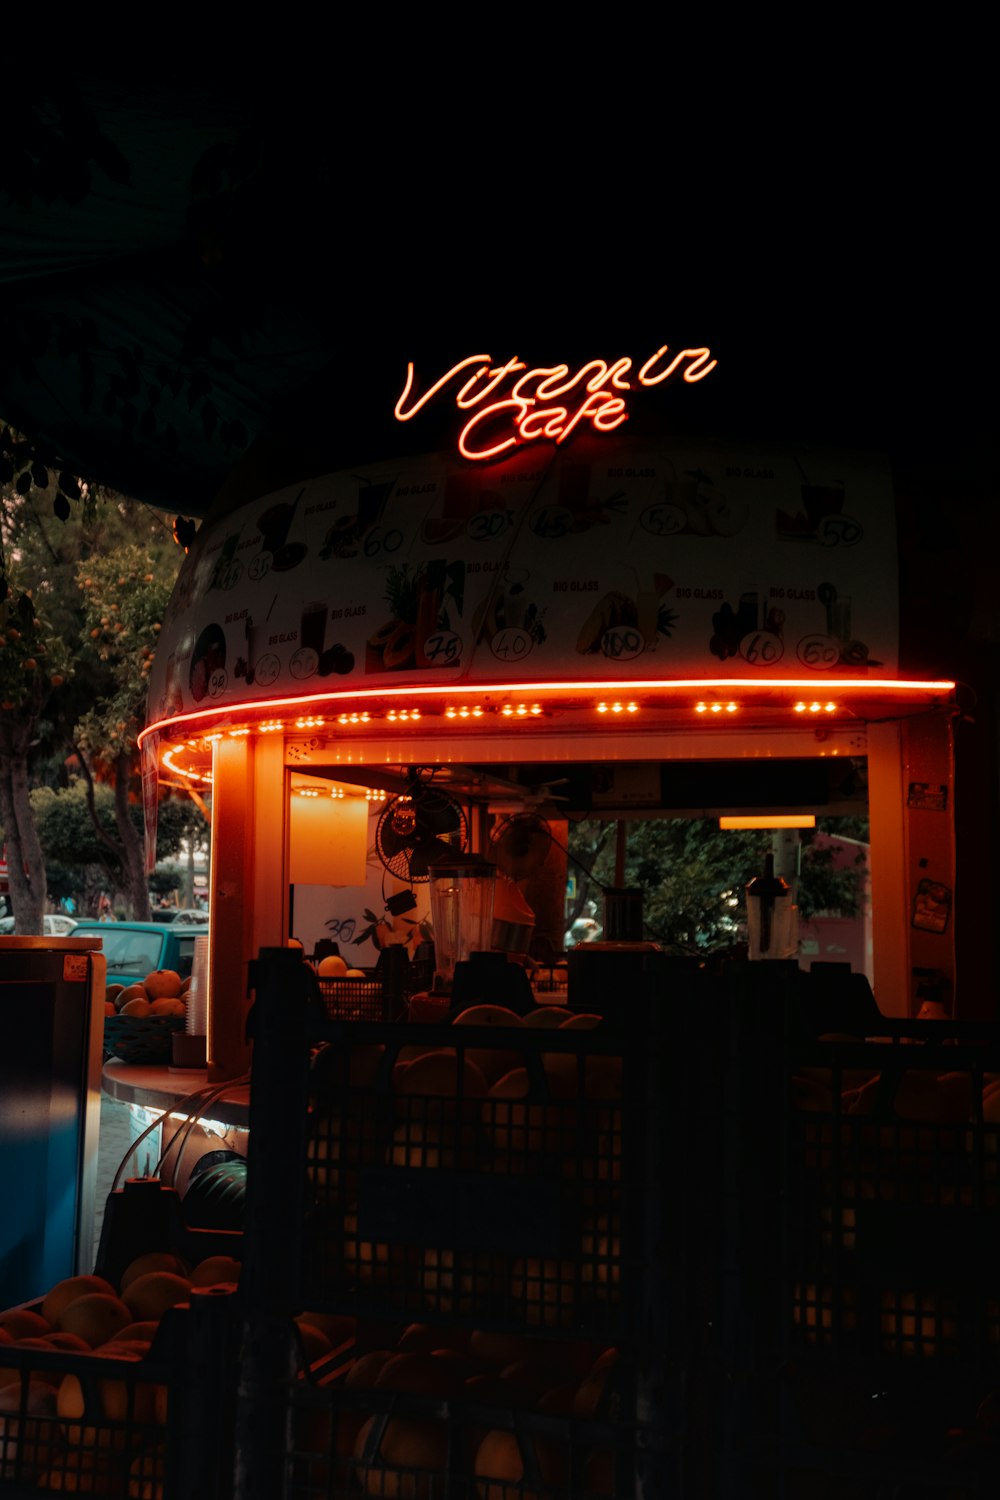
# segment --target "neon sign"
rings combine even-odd
[[[393,412],[399,421],[409,421],[452,382],[465,377],[453,399],[459,412],[474,411],[459,435],[458,450],[472,462],[494,459],[519,444],[547,440],[562,444],[585,422],[598,432],[610,432],[629,419],[625,394],[633,389],[633,360],[626,356],[609,362],[598,359],[587,361],[572,375],[568,366],[529,367],[515,356],[495,367],[490,354],[474,354],[456,363],[421,395],[414,398],[414,363],[408,362],[406,384]],[[668,345],[661,346],[634,374],[635,386],[658,386],[677,372],[686,383],[698,383],[717,366],[708,348],[683,349],[667,361]]]

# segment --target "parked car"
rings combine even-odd
[[[172,969],[183,978],[191,974],[196,938],[208,935],[208,924],[192,925],[158,922],[101,922],[97,920],[80,920],[74,931],[74,937],[100,937],[106,961],[108,982],[127,984],[141,982],[149,972],[159,969]]]
[[[208,919],[206,908],[182,908],[174,910],[158,910],[155,919],[179,925],[204,925]]]
[[[67,915],[54,913],[43,915],[43,932],[45,936],[69,936],[77,926],[77,921]],[[15,933],[16,927],[16,918],[12,915],[0,919],[0,935],[11,935]]]

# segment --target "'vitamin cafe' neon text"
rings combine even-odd
[[[459,436],[458,449],[465,458],[476,461],[494,459],[519,444],[547,439],[561,445],[580,425],[588,422],[595,431],[610,432],[628,419],[625,393],[633,389],[633,360],[626,356],[613,361],[590,360],[571,375],[567,364],[530,368],[515,356],[495,367],[489,354],[475,354],[457,362],[419,397],[413,399],[414,365],[408,362],[405,387],[394,409],[398,421],[409,421],[453,380],[466,375],[454,398],[458,411],[474,410]],[[657,386],[679,371],[687,384],[699,382],[717,366],[708,348],[683,349],[667,362],[668,346],[663,344],[634,374],[635,386]]]

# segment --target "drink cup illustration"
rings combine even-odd
[[[323,654],[328,612],[328,607],[325,601],[313,601],[304,605],[300,625],[300,643],[302,648],[313,649],[319,658]]]
[[[838,596],[827,605],[828,633],[844,645],[852,639],[851,630],[851,599]]]
[[[261,546],[264,551],[277,552],[284,546],[300,499],[305,490],[300,490],[294,501],[277,503],[268,508],[258,519],[262,539]]]
[[[215,564],[209,589],[221,588],[227,570],[234,559],[240,534],[236,532],[227,537],[223,544]]]
[[[265,651],[267,633],[267,626],[263,623],[254,624],[252,617],[248,616],[245,623],[245,628],[247,651],[247,684],[253,684],[256,667]]]

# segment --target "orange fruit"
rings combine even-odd
[[[129,1500],[163,1500],[165,1475],[165,1451],[162,1445],[141,1453],[132,1461],[129,1470],[127,1493]]]
[[[150,1000],[143,983],[138,982],[122,990],[114,1000],[120,1011],[123,1005],[135,999]]]
[[[496,1150],[502,1154],[511,1153],[515,1159],[541,1152],[552,1154],[573,1153],[576,1127],[575,1111],[563,1105],[514,1101],[524,1101],[532,1085],[526,1069],[516,1068],[494,1083],[482,1108],[483,1125],[491,1136]]]
[[[190,1283],[192,1287],[207,1287],[221,1284],[239,1283],[241,1267],[240,1261],[228,1256],[218,1255],[209,1257],[197,1264],[190,1274]]]
[[[152,1014],[152,1007],[149,1001],[140,997],[136,997],[123,1004],[119,1013],[126,1016],[147,1017]]]
[[[454,1395],[456,1387],[455,1376],[445,1363],[436,1359],[431,1355],[404,1352],[395,1354],[382,1366],[375,1378],[375,1389],[443,1397]]]
[[[345,1379],[345,1386],[362,1389],[374,1389],[377,1377],[382,1368],[395,1357],[396,1350],[372,1350],[356,1359]]]
[[[444,1422],[406,1417],[389,1417],[378,1441],[374,1427],[383,1420],[377,1416],[368,1419],[358,1434],[355,1445],[356,1474],[364,1492],[381,1500],[430,1500],[438,1495],[448,1456],[448,1427]],[[377,1445],[377,1452],[365,1458],[370,1436]]]
[[[79,1335],[62,1330],[58,1330],[44,1336],[42,1341],[47,1347],[76,1352],[87,1352],[90,1347]]]
[[[186,1015],[186,1007],[182,999],[172,997],[162,997],[152,1001],[151,1010],[152,1015],[182,1016]]]
[[[78,1275],[60,1281],[46,1294],[42,1304],[42,1313],[54,1330],[60,1328],[62,1315],[67,1307],[81,1296],[91,1293],[100,1293],[115,1296],[115,1289],[105,1278],[95,1275]]]
[[[133,1316],[128,1306],[115,1296],[100,1292],[91,1292],[73,1300],[64,1310],[60,1319],[60,1330],[77,1334],[92,1348],[105,1343],[133,1321]]]
[[[58,1465],[44,1472],[38,1480],[38,1489],[96,1495],[116,1495],[121,1493],[120,1481],[113,1454],[89,1451],[69,1452],[59,1458]]]
[[[413,1060],[398,1079],[394,1072],[393,1085],[398,1095],[439,1098],[443,1100],[456,1101],[460,1087],[463,1100],[481,1099],[487,1092],[487,1082],[482,1072],[473,1062],[458,1059],[454,1051],[449,1049],[430,1052]],[[428,1107],[428,1113],[437,1112]]]
[[[565,1007],[540,1007],[522,1016],[522,1025],[533,1028],[550,1029],[560,1028],[567,1019],[567,1012]]]
[[[554,1444],[540,1437],[534,1439],[534,1451],[544,1488],[543,1492],[521,1487],[525,1477],[525,1466],[517,1435],[511,1431],[496,1428],[485,1435],[477,1450],[474,1465],[478,1494],[482,1500],[507,1500],[511,1494],[516,1494],[519,1500],[541,1500],[541,1494],[559,1488],[565,1476],[565,1464],[561,1454]]]
[[[347,976],[348,966],[344,959],[337,955],[328,955],[320,961],[317,971],[319,978],[341,978]]]
[[[474,1330],[470,1336],[469,1351],[473,1358],[497,1367],[504,1367],[516,1360],[532,1357],[537,1351],[537,1343],[524,1336],[489,1330]]]
[[[165,1271],[180,1276],[187,1276],[188,1269],[183,1260],[170,1252],[149,1252],[134,1259],[121,1274],[119,1289],[123,1292],[136,1278],[155,1271]]]
[[[330,1341],[324,1332],[300,1317],[295,1319],[301,1341],[306,1362],[311,1365],[331,1351],[332,1347]]]
[[[332,1348],[337,1348],[347,1340],[353,1337],[356,1331],[357,1321],[353,1316],[344,1314],[333,1314],[311,1311],[304,1311],[296,1319],[322,1331],[326,1336]]]
[[[20,1478],[29,1481],[50,1462],[51,1442],[56,1435],[53,1420],[56,1415],[56,1392],[52,1387],[32,1382],[25,1396],[23,1427],[21,1412],[21,1389],[19,1383],[0,1390],[0,1480]]]
[[[169,969],[159,969],[148,974],[143,982],[147,997],[151,1001],[166,998],[175,998],[180,995],[181,985],[181,979],[179,974]]]
[[[151,1271],[137,1277],[122,1291],[122,1299],[131,1314],[127,1321],[158,1321],[170,1307],[189,1300],[191,1284],[186,1278],[167,1271]]]
[[[44,1335],[52,1331],[50,1320],[44,1315],[25,1309],[11,1309],[0,1314],[0,1328],[5,1328],[14,1340]]]

